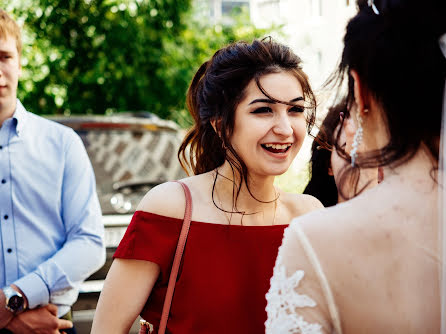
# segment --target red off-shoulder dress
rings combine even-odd
[[[265,333],[266,303],[265,295],[268,290],[278,249],[281,243],[285,225],[267,226],[247,226],[215,224],[192,221],[176,284],[166,332],[176,334]],[[115,258],[144,260],[156,263],[160,266],[161,273],[141,314],[144,319],[153,324],[157,332],[173,259],[182,224],[182,220],[137,210],[114,256]]]

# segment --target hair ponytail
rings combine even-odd
[[[180,163],[184,170],[188,173],[200,174],[216,168],[224,163],[225,153],[223,149],[221,140],[213,129],[211,122],[202,120],[200,116],[200,109],[199,98],[203,93],[203,80],[210,62],[206,61],[200,67],[193,78],[187,92],[186,103],[189,111],[194,121],[194,125],[187,133],[178,151],[178,156]],[[205,149],[209,146],[215,149]]]

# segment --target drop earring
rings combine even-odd
[[[357,151],[359,146],[362,142],[363,138],[363,129],[362,125],[363,121],[362,117],[359,111],[356,114],[357,122],[357,126],[358,124],[354,137],[351,153],[350,152],[351,158],[351,166],[354,167],[357,159]],[[368,113],[368,109],[364,109],[364,113]]]

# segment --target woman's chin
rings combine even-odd
[[[278,168],[272,168],[268,170],[263,173],[265,176],[269,176],[274,177],[282,175],[288,171],[289,167],[288,165],[288,167]]]

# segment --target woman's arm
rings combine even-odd
[[[156,264],[152,262],[139,260],[119,259],[115,259],[109,271],[102,291],[99,300],[93,322],[91,333],[128,333],[134,321],[141,311],[145,304],[160,273],[160,267]]]
[[[103,289],[101,293],[93,322],[92,333],[128,333],[134,321],[140,313],[148,299],[153,287],[159,276],[161,270],[158,264],[150,261],[116,258],[113,263],[107,275]],[[175,218],[184,218],[185,198],[181,185],[173,182],[167,182],[151,189],[141,201],[137,209],[144,211]]]

